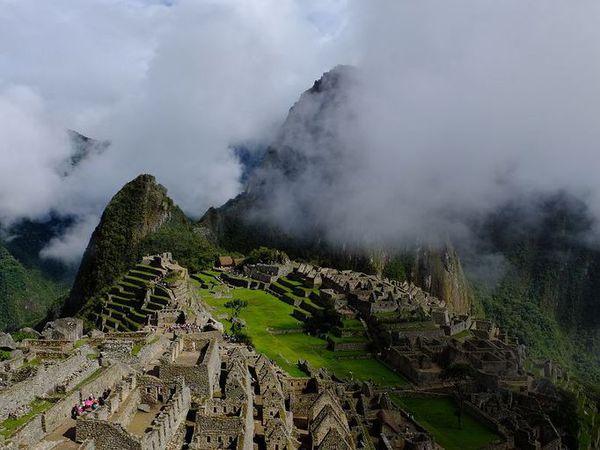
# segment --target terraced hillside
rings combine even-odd
[[[303,321],[310,320],[313,315],[321,313],[327,308],[327,304],[321,296],[318,288],[312,288],[304,286],[302,282],[291,277],[282,277],[270,285],[270,289],[275,292],[280,299],[295,307],[293,316]],[[336,352],[368,351],[370,347],[370,340],[367,335],[364,325],[360,320],[352,316],[342,317],[340,326],[333,329],[327,338],[329,348]]]
[[[227,324],[232,312],[224,305],[229,301],[236,298],[247,302],[248,306],[242,309],[239,316],[246,325],[245,331],[251,338],[255,348],[275,361],[291,375],[301,377],[306,375],[296,363],[300,360],[305,360],[313,368],[326,368],[341,378],[354,378],[362,380],[372,380],[377,384],[384,386],[396,386],[408,384],[407,380],[387,367],[366,350],[331,351],[329,343],[325,340],[305,333],[303,323],[299,318],[299,312],[306,318],[310,318],[312,313],[308,309],[319,310],[323,308],[315,302],[313,298],[297,296],[289,286],[294,281],[284,277],[271,284],[268,291],[238,287],[227,286],[221,281],[219,272],[205,271],[190,277],[198,282],[197,291],[202,302],[207,306],[215,318]],[[342,329],[348,332],[358,331],[359,320],[344,320]],[[283,289],[284,293],[280,294],[274,291]]]
[[[137,331],[148,323],[149,318],[157,311],[162,310],[171,304],[175,297],[167,282],[177,273],[165,269],[144,264],[137,264],[110,289],[101,303],[99,303],[90,316],[90,320],[94,322],[98,328],[104,331]]]
[[[302,286],[302,283],[287,277],[282,277],[270,285],[270,290],[279,298],[286,303],[294,307],[293,315],[298,319],[304,321],[310,319],[313,314],[317,314],[324,309],[319,300],[318,289],[312,289]]]

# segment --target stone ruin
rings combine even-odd
[[[0,345],[11,350],[11,360],[3,362],[0,371],[4,385],[0,389],[0,420],[26,416],[36,401],[43,400],[50,404],[0,442],[0,449],[35,448],[70,448],[84,450],[163,450],[184,449],[289,450],[303,448],[321,450],[371,448],[390,450],[433,450],[439,448],[433,437],[408,413],[393,403],[388,392],[369,383],[339,380],[325,369],[315,370],[304,364],[309,377],[291,377],[270,360],[250,347],[228,341],[209,313],[175,280],[165,280],[174,298],[170,308],[161,309],[148,324],[136,331],[91,332],[85,337],[78,319],[62,318],[47,326],[41,339],[28,339],[15,344],[9,336],[0,336]],[[365,317],[382,313],[423,310],[436,328],[427,332],[401,330],[394,336],[392,345],[379,356],[418,385],[414,393],[457,396],[455,387],[442,378],[444,370],[454,364],[464,364],[474,370],[460,401],[471,415],[496,432],[501,439],[493,448],[562,449],[561,434],[543,412],[552,406],[552,396],[523,369],[523,347],[490,322],[452,314],[441,301],[414,286],[353,272],[301,265],[287,275],[319,289],[319,296],[338,310],[356,311]],[[103,397],[103,405],[72,418],[73,407],[89,396]],[[168,272],[175,269],[169,254],[145,258],[144,264]],[[549,379],[560,377],[560,368],[547,362],[538,368]],[[172,327],[183,309],[192,329]],[[395,391],[395,395],[412,395],[412,386]],[[280,275],[260,267],[260,273],[274,277]],[[465,339],[450,338],[467,330]]]

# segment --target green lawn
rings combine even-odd
[[[273,333],[269,330],[280,330],[301,329],[303,324],[291,315],[294,309],[292,306],[263,291],[238,288],[231,291],[232,297],[248,301],[248,306],[242,310],[240,316],[247,324],[247,332],[250,336],[257,351],[265,354],[293,376],[305,376],[297,367],[297,360],[307,360],[313,368],[326,367],[340,377],[352,376],[366,380],[370,379],[384,385],[399,385],[407,383],[406,379],[397,374],[375,359],[339,359],[339,355],[326,349],[327,341],[299,332],[287,334]],[[209,290],[199,289],[200,297],[212,310],[216,318],[222,320],[228,317],[230,312],[224,305],[231,298],[214,298]]]
[[[483,447],[501,438],[470,415],[463,413],[462,422],[462,429],[459,428],[456,403],[450,397],[432,398],[401,398],[392,394],[392,400],[402,408],[414,414],[416,421],[434,435],[436,442],[447,450],[475,450]]]
[[[286,281],[290,284],[294,286],[302,286],[302,282],[288,278],[289,277],[282,277],[280,278]]]

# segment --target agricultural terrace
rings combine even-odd
[[[371,379],[380,385],[393,386],[409,383],[405,379],[365,352],[334,352],[327,349],[327,341],[304,333],[302,322],[292,316],[295,307],[264,291],[241,288],[231,289],[221,284],[208,273],[194,275],[199,284],[198,291],[202,300],[209,308],[215,317],[225,323],[231,312],[224,305],[234,297],[248,302],[248,306],[241,310],[240,317],[246,324],[246,332],[251,338],[256,350],[266,355],[293,376],[302,376],[306,375],[297,367],[297,360],[307,360],[313,368],[327,368],[338,376],[346,378],[351,376],[363,380]]]
[[[460,427],[457,412],[459,408],[451,397],[400,397],[392,394],[392,400],[401,408],[412,413],[416,421],[434,436],[437,443],[447,450],[474,450],[482,448],[500,440],[499,436],[466,412],[462,413],[462,427]]]

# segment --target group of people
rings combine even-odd
[[[182,331],[186,333],[191,333],[203,331],[199,325],[191,323],[187,323],[179,324],[175,323],[177,324],[173,324],[168,327],[168,332]]]
[[[99,398],[97,398],[93,395],[91,395],[80,403],[73,406],[71,413],[71,418],[75,419],[85,413],[85,412],[95,410],[99,407],[104,405],[106,400],[110,394],[111,390],[107,388]]]

